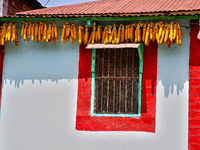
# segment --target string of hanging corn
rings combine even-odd
[[[168,44],[168,48],[170,48],[170,45],[175,43],[181,45],[182,43],[182,35],[184,38],[184,35],[179,23],[174,23],[172,22],[169,24],[161,22],[155,23],[149,22],[151,23],[142,23],[140,22],[136,24],[126,25],[125,27],[122,23],[118,28],[118,32],[115,24],[113,24],[113,26],[109,25],[105,26],[102,33],[102,29],[100,24],[96,30],[96,24],[94,21],[93,25],[92,32],[91,32],[89,40],[87,44],[101,43],[105,44],[109,44],[130,43],[137,43],[144,42],[145,45],[148,46],[150,41],[154,41],[156,40],[158,44]]]
[[[143,42],[147,47],[151,41],[155,41],[156,40],[158,44],[167,44],[170,49],[171,44],[175,44],[182,45],[182,38],[184,35],[179,23],[172,22],[168,24],[169,23],[165,23],[161,22],[155,23],[151,23],[153,22],[147,23],[148,22],[140,23],[142,22],[126,25],[120,24],[119,28],[113,22],[113,25],[108,25],[103,28],[99,24],[98,27],[94,21],[92,26],[94,27],[90,28],[86,25],[84,26],[78,25],[78,31],[75,24],[69,24],[68,22],[64,22],[62,31],[61,40],[63,42],[66,44],[69,39],[72,45],[77,38],[77,31],[78,33],[78,41],[79,45],[83,44],[85,45],[97,43],[109,44],[132,43],[138,43]],[[58,30],[56,24],[54,24],[43,22],[26,22],[24,21],[22,26],[21,35],[25,42],[30,40],[37,42],[41,41],[43,42],[45,41],[49,43],[53,40],[54,44],[56,44],[56,41],[59,40]],[[9,23],[5,23],[1,26],[0,31],[0,45],[4,45],[6,40],[7,41],[15,42],[15,45],[18,46],[18,40],[16,23],[11,22]]]
[[[22,27],[21,33],[21,37],[23,37],[24,41],[29,41],[31,38],[31,40],[39,43],[39,41],[43,41],[42,42],[46,41],[47,43],[51,43],[52,39],[55,45],[56,44],[56,40],[59,40],[58,31],[57,27],[55,23],[52,25],[50,22],[49,24],[44,22],[38,22],[40,23],[34,22],[25,22],[24,20]]]
[[[8,41],[15,42],[15,45],[18,46],[18,36],[16,23],[12,22],[8,23],[4,23],[0,28],[0,45],[5,45],[5,41]]]

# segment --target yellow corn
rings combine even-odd
[[[163,42],[165,35],[167,26],[166,25],[162,31],[161,37],[158,44],[161,44]]]
[[[124,25],[121,24],[120,27],[121,25],[121,43],[124,43],[125,39],[125,29]]]
[[[11,31],[12,30],[11,42],[14,42],[16,37],[16,23],[14,23],[13,22],[12,27]]]
[[[97,42],[100,43],[101,39],[101,25],[98,25],[97,32]]]
[[[164,40],[164,44],[166,44],[166,42],[167,42],[169,38],[169,34],[170,26],[169,25],[165,25],[168,27],[166,27],[166,31]]]
[[[147,46],[149,43],[149,38],[150,30],[149,32],[150,28],[150,24],[148,24],[148,25],[145,37],[145,45]]]
[[[170,42],[174,41],[173,40],[173,31],[174,31],[173,27],[174,23],[172,21],[170,24],[170,35],[169,33]]]
[[[78,31],[78,35],[79,47],[82,43],[83,37],[82,38],[82,33],[83,27],[80,25],[79,24]]]
[[[88,45],[91,43],[92,39],[92,35],[91,33],[89,40],[87,44]]]
[[[127,24],[125,31],[125,41],[127,44],[129,39],[128,38],[128,26]]]
[[[139,23],[137,27],[137,42],[141,42],[142,38],[141,37],[141,29],[140,28],[141,24]]]
[[[142,40],[144,43],[145,39],[146,31],[147,23],[144,23],[143,28],[143,33]]]
[[[25,36],[24,35],[25,23],[25,22],[24,20],[22,27],[21,33],[21,37]]]
[[[121,25],[118,29],[117,39],[116,44],[119,44],[120,43],[121,31]]]
[[[76,41],[77,35],[77,30],[75,24],[71,24],[74,26],[73,29],[73,34],[74,38],[73,36],[74,40],[75,41]]]
[[[104,43],[106,34],[107,27],[105,27],[103,32],[102,39],[102,43]]]
[[[65,35],[66,25],[67,24],[63,23],[62,35],[61,36],[61,41],[64,41]],[[72,38],[73,38],[73,37],[72,36]]]
[[[85,25],[85,32],[84,41],[84,45],[87,45],[89,36],[89,30],[87,25]]]
[[[177,23],[174,24],[173,36],[173,40],[176,39],[177,29]]]
[[[51,41],[52,35],[52,24],[50,22],[47,32],[47,39]]]

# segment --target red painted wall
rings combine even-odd
[[[91,68],[92,50],[84,49],[86,48],[82,45],[80,48],[79,66],[78,87],[77,107],[76,124],[76,129],[86,131],[138,131],[151,132],[155,132],[156,106],[156,91],[157,69],[157,57],[158,47],[156,42],[151,42],[149,46],[144,48],[144,68],[142,84],[142,99],[141,116],[140,118],[126,117],[91,117],[90,114],[91,87]]]
[[[194,23],[198,23],[195,25],[196,24],[191,24],[191,30],[190,37],[191,35],[190,44],[190,52],[189,71],[189,118],[188,137],[188,150],[200,150],[200,40],[197,39],[197,35],[199,31],[198,20],[193,20],[190,22]]]

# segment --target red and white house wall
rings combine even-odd
[[[2,84],[2,104],[0,144],[0,148],[4,150],[16,150],[27,149],[31,150],[56,149],[105,149],[114,150],[118,149],[163,150],[196,150],[200,149],[200,142],[199,138],[200,132],[200,102],[199,95],[200,89],[199,74],[200,41],[196,38],[199,29],[195,21],[190,24],[190,20],[179,21],[186,26],[183,30],[185,36],[182,46],[174,45],[169,50],[166,45],[158,45],[152,41],[148,47],[144,47],[144,68],[142,84],[142,109],[141,118],[121,117],[90,117],[90,110],[91,88],[91,70],[92,50],[86,50],[84,46],[79,47],[77,41],[72,45],[69,43],[65,44],[58,40],[57,45],[45,43],[25,42],[19,37],[19,46],[15,47],[13,43],[6,43],[3,71]],[[60,25],[59,30],[59,34],[61,34],[62,27]]]

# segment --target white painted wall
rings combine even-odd
[[[187,150],[188,102],[188,78],[189,46],[189,35],[190,29],[183,29],[186,37],[183,41],[183,46],[172,45],[172,49],[168,50],[166,45],[159,45],[158,56],[157,102],[156,133],[132,132],[88,132],[76,131],[75,127],[78,74],[78,60],[79,54],[77,41],[74,45],[69,44],[65,45],[59,41],[57,45],[42,43],[38,44],[34,42],[24,42],[21,37],[17,48],[11,43],[7,43],[4,64],[2,96],[2,115],[0,135],[0,150],[76,150],[80,149],[87,150],[151,150]]]
[[[3,16],[7,16],[8,10],[8,0],[0,0],[0,17]]]
[[[0,16],[4,15],[3,14],[3,0],[0,0]]]

